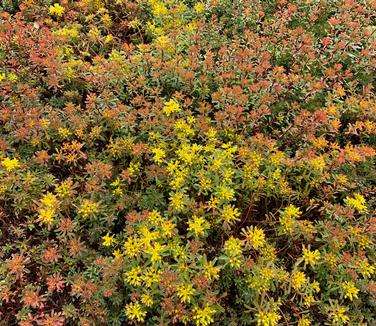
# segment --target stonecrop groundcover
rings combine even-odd
[[[376,99],[375,95],[376,47],[376,0],[1,0],[0,15],[0,326],[123,325],[230,325],[280,326],[339,325],[376,326],[376,212]]]

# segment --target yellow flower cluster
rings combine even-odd
[[[65,198],[70,196],[72,195],[73,181],[69,179],[64,181],[56,188],[56,191],[57,195],[61,198]]]
[[[192,313],[193,311],[193,319],[194,319],[197,326],[207,326],[214,322],[213,316],[216,312],[216,310],[208,304],[206,304],[202,309],[197,306],[194,307]]]
[[[178,103],[175,100],[171,99],[170,100],[166,102],[163,108],[163,110],[167,117],[169,117],[172,113],[176,113],[180,112],[180,107]]]
[[[312,251],[308,248],[304,248],[303,246],[303,259],[305,263],[305,264],[309,264],[312,268],[320,258],[320,252],[317,250]]]
[[[40,201],[41,205],[40,204],[39,211],[38,220],[39,220],[43,223],[49,225],[54,221],[54,216],[56,215],[59,203],[58,199],[57,199],[56,195],[53,194],[49,192],[48,193],[44,195]]]
[[[347,314],[348,310],[348,309],[342,306],[339,306],[331,312],[330,311],[329,316],[332,320],[334,324],[339,324],[337,323],[346,324],[349,322],[349,318]]]
[[[261,311],[260,311],[256,313],[256,321],[258,326],[274,326],[278,325],[279,320],[281,319],[281,315],[274,311],[267,312]]]
[[[187,303],[191,302],[192,295],[196,292],[192,285],[190,284],[183,284],[177,286],[177,294],[183,303]]]
[[[298,271],[294,271],[291,276],[291,283],[293,288],[298,292],[307,281],[306,274],[305,276],[304,272]]]
[[[3,159],[1,163],[5,168],[8,172],[10,172],[16,169],[20,166],[19,160],[16,158],[11,159],[8,157],[7,157]]]
[[[241,263],[242,247],[241,241],[239,239],[232,237],[231,237],[225,242],[224,247],[224,252],[227,257],[228,257],[230,266],[235,268],[239,268]]]
[[[367,211],[367,207],[365,204],[366,202],[364,197],[360,194],[356,193],[352,198],[350,197],[346,197],[344,201],[347,206],[356,210],[361,213],[365,213]]]
[[[99,212],[99,204],[88,199],[85,199],[80,206],[78,210],[78,213],[82,215],[85,219],[86,218],[95,214]]]
[[[295,206],[291,204],[288,206],[281,212],[279,221],[280,221],[282,227],[285,233],[291,233],[294,228],[296,225],[296,218],[300,217],[302,213],[300,209]]]
[[[102,237],[103,242],[102,245],[106,247],[110,247],[111,246],[115,243],[116,243],[116,241],[114,237],[115,236],[110,236],[110,235],[108,232],[106,235]]]
[[[357,289],[353,281],[347,281],[343,283],[342,284],[342,288],[344,292],[345,298],[349,298],[352,302],[354,298],[358,298],[359,289]]]
[[[210,223],[207,221],[202,217],[193,216],[188,222],[188,227],[187,229],[188,231],[193,233],[195,235],[193,236],[199,237],[204,235],[206,230],[208,230],[210,227]]]
[[[125,313],[128,318],[135,321],[142,322],[145,320],[146,315],[146,311],[143,310],[141,305],[137,300],[136,302],[127,304],[125,308]]]
[[[251,247],[255,249],[259,249],[263,247],[266,243],[266,239],[264,231],[256,226],[256,227],[251,226],[246,228],[242,230],[242,233],[245,237],[245,243]]]
[[[231,205],[225,205],[222,209],[221,216],[222,220],[229,224],[236,222],[241,214],[238,209]]]
[[[65,8],[60,5],[61,4],[56,3],[55,4],[50,6],[49,8],[49,12],[50,14],[55,16],[60,17],[64,14],[65,10]]]

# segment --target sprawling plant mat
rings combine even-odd
[[[376,1],[370,0],[152,0],[2,0],[0,6],[0,326],[115,325],[240,325],[274,326],[345,325],[373,326],[376,322],[376,267],[375,263],[376,201],[376,109],[375,84],[376,52]]]

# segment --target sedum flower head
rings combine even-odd
[[[64,14],[65,9],[60,4],[56,3],[55,4],[50,6],[49,8],[49,12],[50,14],[55,16],[60,17]]]
[[[329,316],[332,319],[333,323],[337,323],[346,324],[349,322],[349,318],[347,314],[347,310],[345,307],[339,306],[339,307],[330,313]]]
[[[355,299],[359,297],[358,296],[359,289],[357,289],[353,281],[347,281],[343,283],[342,284],[342,288],[344,292],[345,298],[349,298],[352,302],[355,297]]]
[[[254,249],[258,249],[263,248],[266,242],[266,239],[264,231],[256,226],[256,227],[251,226],[244,230],[243,231],[244,236],[245,234],[246,239],[246,243],[249,243]]]
[[[241,214],[238,209],[231,205],[225,205],[222,210],[221,217],[226,223],[230,224],[238,220],[238,218]]]
[[[167,102],[166,102],[163,108],[164,113],[169,117],[172,113],[176,113],[180,112],[180,108],[178,103],[175,100],[171,99]]]
[[[282,318],[281,317],[278,313],[271,311],[272,312],[267,312],[259,311],[256,315],[257,325],[260,326],[274,326],[278,325],[278,321]]]
[[[196,306],[195,306],[193,310],[193,319],[194,319],[197,326],[206,326],[214,322],[213,316],[216,312],[217,311],[213,308],[208,305],[210,304],[206,304],[204,308],[200,308]]]
[[[193,216],[188,222],[188,228],[187,230],[191,232],[197,237],[203,236],[206,233],[204,232],[210,228],[210,224],[202,217]]]
[[[316,263],[320,258],[320,252],[317,250],[312,251],[308,248],[303,248],[303,259],[305,263],[306,264],[310,264],[308,265],[314,266]]]
[[[306,282],[307,280],[305,275],[304,272],[298,271],[294,271],[291,276],[291,282],[292,286],[295,290],[299,291]]]
[[[39,220],[45,224],[49,225],[53,222],[55,213],[55,209],[51,208],[47,208],[45,209],[43,208],[39,210]]]
[[[10,172],[14,170],[20,166],[18,159],[16,158],[11,159],[7,157],[8,158],[3,159],[2,164],[8,172]]]
[[[146,311],[143,310],[139,302],[138,301],[136,302],[127,304],[125,308],[125,313],[128,318],[135,321],[142,322],[144,321],[146,315]]]
[[[365,198],[360,194],[354,194],[354,198],[346,197],[344,201],[346,205],[347,206],[356,210],[360,213],[363,213],[367,211],[367,207],[365,204]]]
[[[56,195],[53,194],[49,192],[43,196],[41,200],[41,202],[45,207],[49,208],[53,208],[57,206],[58,202]]]
[[[191,284],[186,285],[184,284],[177,286],[177,294],[183,303],[187,303],[191,302],[192,295],[196,292],[196,291]]]
[[[108,247],[112,246],[112,245],[117,242],[116,241],[114,237],[115,236],[110,236],[108,232],[106,235],[102,237],[103,242],[102,243],[103,246]]]
[[[92,201],[88,199],[85,199],[79,208],[78,212],[85,218],[98,212],[99,210],[99,204]]]

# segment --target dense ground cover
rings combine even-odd
[[[376,113],[374,82],[376,43],[375,0],[216,0],[201,2],[190,0],[61,0],[3,0],[0,19],[0,325],[184,325],[375,325],[376,267],[375,263],[376,199],[375,193]]]

